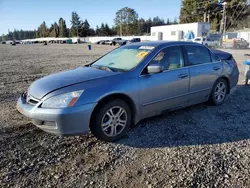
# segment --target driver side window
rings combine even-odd
[[[172,70],[177,69],[183,67],[184,67],[184,60],[182,50],[183,49],[179,46],[174,46],[176,47],[168,47],[159,52],[156,56],[150,63],[151,64],[158,64],[164,67],[164,70]]]

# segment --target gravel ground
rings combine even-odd
[[[164,116],[160,116],[144,120],[130,130],[127,137],[115,143],[105,143],[96,139],[92,134],[76,137],[59,137],[43,132],[31,124],[29,120],[17,112],[15,105],[19,95],[23,91],[36,79],[54,72],[71,69],[92,61],[113,48],[108,46],[93,46],[93,51],[88,51],[86,45],[19,45],[15,46],[5,45],[0,45],[0,159],[0,187],[250,187],[250,181],[250,123],[249,118],[250,102],[250,88],[242,85],[242,74],[238,85],[233,91],[224,105],[217,107],[209,106],[205,103],[170,113]],[[242,71],[240,63],[244,60],[243,53],[250,53],[250,50],[240,51],[229,51],[235,56]]]

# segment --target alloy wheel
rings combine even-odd
[[[109,137],[114,137],[120,134],[126,126],[127,122],[127,114],[124,108],[123,108],[119,106],[116,106],[111,108],[103,115],[101,126],[102,126],[102,130],[106,136],[107,135]]]
[[[215,98],[216,101],[219,102],[223,101],[226,95],[227,90],[226,87],[225,83],[223,82],[219,82],[216,87],[215,90],[214,94]]]

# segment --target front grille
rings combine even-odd
[[[28,94],[27,93],[26,101],[28,104],[35,105],[39,102],[39,100],[35,98]]]
[[[31,99],[28,101],[26,101],[30,104],[35,105],[39,102],[38,101]]]
[[[38,126],[43,126],[52,127],[56,127],[56,123],[52,121],[45,121],[34,119],[32,119],[32,123]]]

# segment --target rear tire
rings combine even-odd
[[[210,95],[209,102],[211,104],[217,106],[222,105],[226,99],[228,92],[228,84],[225,79],[219,79],[214,85],[214,86]]]
[[[131,125],[132,120],[131,109],[130,109],[128,104],[122,100],[118,99],[109,102],[103,105],[102,105],[94,112],[92,121],[90,127],[91,132],[95,135],[94,136],[101,140],[110,142],[115,141],[121,138],[126,134],[128,130]]]

